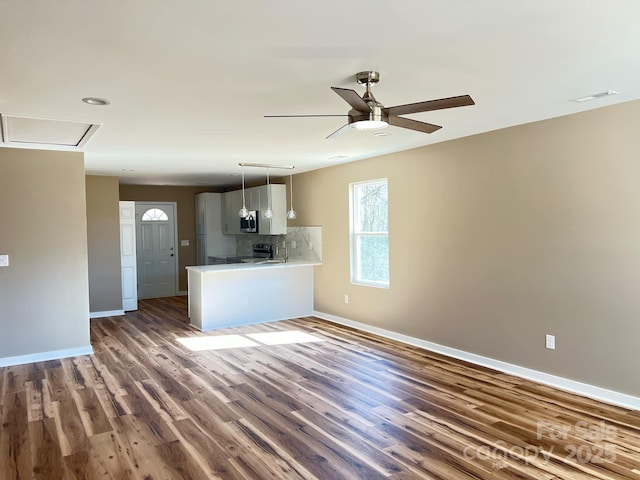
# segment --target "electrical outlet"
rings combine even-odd
[[[313,245],[312,242],[309,242],[309,250],[312,250],[313,249]]]
[[[292,240],[291,242],[291,246],[293,249],[297,248],[297,244],[295,240]]]
[[[551,349],[554,350],[555,348],[555,337],[556,336],[547,334],[545,338],[545,345],[547,349]]]
[[[348,295],[344,295],[344,303],[347,304],[349,303],[349,297]]]
[[[0,255],[0,267],[4,267],[9,266],[9,255],[5,254],[1,254],[3,255]]]

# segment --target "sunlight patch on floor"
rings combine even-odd
[[[183,337],[175,339],[181,344],[192,351],[201,351],[266,346],[320,342],[324,340],[307,333],[295,330],[288,331],[258,333],[242,335],[238,334],[196,337]]]
[[[176,340],[187,348],[193,351],[199,351],[225,349],[243,347],[254,347],[259,345],[250,339],[240,335],[221,335],[219,336],[193,337],[176,338]]]

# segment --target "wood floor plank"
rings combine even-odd
[[[30,446],[32,458],[33,474],[34,479],[40,480],[61,479],[65,479],[69,478],[66,469],[64,460],[58,442],[55,421],[52,417],[40,420],[33,421],[28,424]]]
[[[177,421],[173,425],[176,433],[188,452],[193,456],[195,461],[200,465],[203,470],[209,474],[211,478],[218,478],[227,480],[235,480],[244,479],[232,465],[231,460],[233,457],[238,456],[246,450],[239,447],[234,447],[230,449],[228,445],[216,435],[209,435],[193,421],[189,419]]]
[[[103,479],[122,480],[135,478],[133,469],[125,452],[116,435],[112,432],[105,432],[93,436],[88,440],[89,446],[87,450],[70,455],[65,458],[65,464],[73,479]]]
[[[28,409],[25,391],[17,392],[11,387],[5,397],[0,435],[1,478],[13,479],[28,478],[31,474],[32,469],[31,446],[28,431]]]
[[[189,327],[185,297],[140,300],[139,311],[90,321],[93,355],[0,368],[0,480],[144,479],[299,480],[425,480],[534,480],[640,480],[640,412],[613,406],[381,337],[310,317],[203,333]],[[250,339],[249,334],[297,331],[316,337],[313,343],[270,345],[257,341],[255,346],[193,352],[178,342],[179,338],[235,335]]]
[[[168,478],[179,478],[189,480],[204,480],[222,478],[203,470],[198,463],[185,449],[182,443],[177,441],[161,444],[155,447],[159,457],[162,459],[163,467],[168,474]],[[156,478],[154,475],[150,478]]]
[[[93,388],[76,389],[72,394],[75,403],[81,420],[85,428],[85,432],[88,437],[111,431],[112,429],[105,412]]]
[[[72,398],[70,397],[53,403],[53,407],[55,424],[60,447],[63,455],[65,456],[80,452],[86,451],[88,447],[88,438],[80,415],[76,405]]]

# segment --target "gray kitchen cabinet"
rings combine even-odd
[[[258,212],[258,234],[267,235],[281,235],[287,233],[286,205],[286,185],[278,184],[269,184],[245,189],[245,205],[248,210]],[[230,235],[244,234],[240,230],[240,218],[238,213],[242,206],[242,190],[237,190],[222,193],[223,208],[222,233]],[[271,194],[271,206],[274,216],[270,219],[264,217],[264,212],[268,207],[268,189]]]
[[[235,239],[231,237],[223,235],[223,221],[225,214],[223,209],[222,194],[206,192],[195,195],[196,231],[196,247],[197,261],[199,265],[204,265],[208,263],[208,256],[218,256],[231,255],[235,254]],[[239,219],[238,221],[238,231],[239,229]]]
[[[196,215],[195,219],[196,225],[196,235],[206,235],[206,224],[205,220],[206,206],[206,200],[205,196],[201,194],[197,194],[195,197],[195,209]]]
[[[286,202],[286,185],[278,184],[271,184],[258,187],[260,211],[260,218],[258,224],[258,233],[265,235],[282,235],[287,233]],[[271,208],[274,216],[270,219],[264,217],[264,212],[268,207],[268,196],[270,192],[271,198]]]
[[[239,211],[242,207],[242,194],[241,190],[233,191],[222,193],[222,233],[229,235],[237,235],[242,233],[240,230],[240,218],[238,214]]]
[[[248,210],[253,211],[261,211],[260,198],[260,187],[245,188],[245,196],[246,206]]]

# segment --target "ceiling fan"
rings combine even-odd
[[[353,108],[345,115],[268,115],[264,118],[320,117],[339,116],[348,116],[348,123],[332,133],[326,138],[336,137],[346,132],[349,127],[361,130],[370,129],[379,129],[391,125],[425,133],[431,133],[443,127],[440,126],[398,116],[410,114],[463,106],[474,105],[475,103],[469,95],[458,96],[390,107],[385,107],[375,99],[371,91],[371,87],[379,82],[380,76],[378,72],[372,71],[364,71],[356,74],[357,83],[365,86],[366,90],[362,98],[354,90],[336,87],[330,87],[336,93]]]

